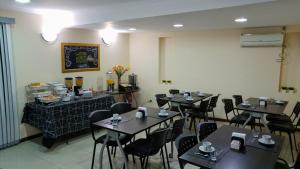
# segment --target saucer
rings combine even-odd
[[[250,107],[252,105],[248,103],[242,103],[241,105],[245,107]]]
[[[195,99],[187,97],[186,100],[189,101],[193,101]]]
[[[205,96],[205,94],[203,93],[199,93],[196,95],[201,96]]]
[[[259,138],[258,141],[260,143],[264,145],[270,146],[275,145],[275,141],[271,139],[270,142],[266,142],[263,138]]]
[[[169,115],[170,114],[166,112],[164,113],[159,112],[158,115],[162,117],[165,117]]]
[[[211,150],[205,150],[205,148],[202,144],[200,147],[199,145],[199,150],[202,152],[207,153],[211,153],[215,151],[215,149],[212,145],[210,149]]]
[[[122,117],[120,115],[118,118],[118,121],[121,121],[122,119]],[[111,118],[111,121],[113,121],[113,118]]]
[[[275,103],[278,104],[284,104],[284,101],[278,100],[276,100]]]

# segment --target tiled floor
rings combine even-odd
[[[30,141],[24,142],[16,146],[2,150],[0,152],[0,169],[90,169],[92,154],[93,143],[91,135],[86,135],[78,137],[71,140],[69,144],[61,143],[56,144],[55,147],[49,150],[40,145],[41,138]],[[151,157],[149,163],[149,168],[154,169],[158,169],[163,168],[161,159],[159,155],[154,156],[156,157]],[[280,156],[290,162],[291,158],[290,150],[287,138],[286,139]],[[122,159],[120,156],[120,152],[117,151],[117,156],[113,161],[113,165],[118,169],[122,168]],[[178,160],[174,158],[170,159],[171,169],[179,169]],[[135,169],[139,169],[140,167],[138,162],[135,164],[132,163],[132,158],[129,158],[129,168]],[[109,169],[108,159],[105,150],[104,168]],[[95,168],[98,168],[99,164],[98,165],[99,157],[97,153],[96,155]],[[197,167],[190,165],[188,165],[184,168],[189,169],[196,169]],[[137,137],[142,137],[145,135],[142,133]],[[100,150],[101,145],[98,145],[98,153]],[[297,137],[300,142],[300,136],[298,133]],[[103,132],[99,132],[98,135],[103,134]],[[223,125],[222,123],[218,123],[219,126]],[[168,143],[168,149],[170,149],[170,145]],[[176,158],[176,151],[174,156]]]

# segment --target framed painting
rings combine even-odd
[[[78,43],[61,43],[61,52],[62,72],[65,73],[71,72],[92,71],[99,71],[100,69],[100,45],[98,44]]]

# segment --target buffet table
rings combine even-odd
[[[77,100],[73,100],[68,102],[61,102],[47,105],[39,104],[34,103],[36,102],[27,103],[24,108],[24,114],[22,119],[22,123],[26,123],[31,125],[41,130],[43,135],[43,145],[49,148],[54,144],[55,140],[63,136],[68,136],[69,134],[79,132],[90,128],[88,116],[92,111],[97,110],[110,109],[110,106],[115,102],[114,98],[110,95],[106,94],[101,94],[90,98],[82,98]]]

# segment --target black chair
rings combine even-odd
[[[235,101],[235,106],[237,107],[238,105],[243,103],[243,100],[242,95],[233,95],[233,97]],[[249,112],[246,111],[240,112],[238,110],[236,111],[240,114],[248,117],[250,115]],[[254,123],[256,119],[258,120],[258,124],[259,124],[260,131],[262,131],[262,127],[260,126],[262,126],[260,122],[260,117],[254,117]]]
[[[195,135],[180,135],[176,140],[175,142],[177,151],[178,151],[178,161],[181,169],[183,169],[186,163],[185,162],[180,160],[179,157],[192,148],[196,145],[198,144],[197,136]]]
[[[111,110],[113,114],[121,114],[134,110],[134,108],[132,108],[130,103],[124,102],[116,102],[118,103],[113,103],[115,104],[111,105]]]
[[[200,123],[198,126],[198,135],[199,141],[201,141],[206,138],[206,137],[212,133],[217,130],[217,124],[214,122],[202,122],[204,123]]]
[[[236,112],[235,111],[232,99],[222,99],[223,104],[224,102],[224,107],[226,118],[229,122],[231,124],[236,124],[236,126],[241,125],[243,125],[249,117],[249,116],[244,115],[240,114],[239,114]],[[252,129],[253,128],[254,120],[255,119],[251,119],[249,123],[247,124],[250,125]],[[230,119],[229,120],[228,114],[232,112],[234,116],[234,117]]]
[[[295,106],[294,107],[293,111],[290,116],[286,115],[267,115],[266,117],[267,121],[273,121],[282,122],[282,121],[286,122],[290,122],[294,123],[297,118],[298,118],[300,111],[300,102],[297,102]]]
[[[149,134],[146,139],[139,139],[133,142],[126,146],[125,145],[124,151],[127,157],[128,157],[129,154],[140,157],[141,169],[147,168],[148,160],[149,156],[152,156],[156,154],[160,151],[162,156],[164,168],[165,169],[165,159],[164,155],[168,156],[167,155],[167,150],[165,145],[167,136],[169,134],[170,130],[169,128],[161,130],[155,131]],[[167,157],[167,162],[169,167],[169,161]]]
[[[215,116],[214,109],[217,105],[218,99],[220,95],[220,94],[217,95],[210,98],[212,99],[210,99],[208,107],[207,112],[212,112],[213,115],[213,119],[215,119]]]
[[[195,106],[192,110],[193,111],[189,113],[189,115],[191,118],[189,129],[191,130],[192,126],[193,123],[195,132],[196,133],[197,133],[196,130],[196,119],[199,119],[199,123],[201,119],[207,120],[207,111],[209,103],[209,100],[205,100],[201,101],[201,102],[199,106]]]
[[[294,143],[295,143],[295,147],[297,150],[296,141],[295,133],[297,129],[297,128],[300,124],[300,119],[298,119],[298,121],[294,127],[294,125],[293,123],[288,121],[286,122],[282,121],[280,122],[276,121],[272,121],[267,124],[269,129],[271,132],[272,133],[276,131],[287,133],[289,138],[290,147],[293,161],[294,161],[293,146],[292,140],[291,136],[293,135]]]
[[[177,89],[170,89],[169,92],[171,94],[179,94],[181,92]]]
[[[161,99],[168,96],[165,94],[156,94],[155,96],[157,104],[159,108],[162,108],[167,105],[168,107],[164,109],[170,109],[169,101],[165,100],[163,100]]]
[[[299,153],[300,146],[300,142],[298,145],[298,152],[297,157],[295,163],[290,166],[288,164],[284,159],[279,158],[276,163],[273,169],[300,169],[300,151]]]
[[[99,144],[99,143],[103,144],[106,138],[106,135],[103,135],[97,138],[95,135],[95,131],[101,129],[101,128],[95,125],[94,124],[94,123],[111,117],[112,116],[112,112],[109,110],[98,110],[90,113],[89,118],[90,122],[90,126],[92,134],[92,137],[94,141],[93,155],[92,160],[91,169],[93,169],[94,165],[94,161],[96,148],[97,144]],[[117,140],[114,140],[110,139],[107,143],[106,147],[107,149],[109,159],[110,167],[112,169],[111,157],[110,154],[109,147],[117,147],[118,145],[116,141]],[[123,145],[129,142],[131,138],[126,135],[122,134],[119,137],[120,143]]]
[[[171,143],[171,152],[169,156],[171,159],[173,156],[174,147],[173,144],[177,137],[183,133],[183,130],[185,122],[185,118],[181,118],[179,119],[174,121],[173,125],[170,125],[169,129],[170,129],[171,133],[170,131],[166,139],[166,143]],[[156,130],[155,131],[161,130],[166,128],[160,128]]]

